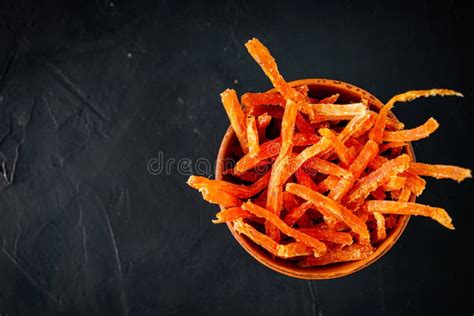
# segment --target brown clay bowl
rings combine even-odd
[[[265,250],[248,239],[247,237],[236,232],[229,222],[228,227],[234,237],[247,252],[259,262],[273,270],[278,272],[295,278],[306,279],[329,279],[341,277],[351,274],[368,266],[382,257],[387,251],[391,249],[403,232],[409,220],[409,216],[399,216],[398,224],[389,232],[387,238],[380,244],[372,255],[365,259],[351,262],[333,264],[325,266],[307,268],[301,267],[290,261],[272,257]],[[338,81],[326,79],[304,79],[290,82],[290,85],[295,86],[307,85],[309,89],[309,95],[319,99],[336,93],[340,93],[339,102],[345,103],[354,102],[359,102],[362,97],[368,100],[371,107],[379,109],[383,106],[382,102],[366,91],[353,85]],[[237,140],[233,130],[230,126],[223,138],[219,151],[216,164],[216,180],[226,180],[226,176],[223,175],[224,159],[228,157],[229,151],[231,147],[237,144]],[[413,160],[415,159],[414,153],[410,143],[406,150]],[[410,199],[412,201],[416,200],[413,194]]]

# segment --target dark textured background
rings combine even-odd
[[[473,234],[472,180],[459,185],[451,181],[429,181],[429,187],[419,201],[447,208],[454,219],[457,231],[451,232],[430,220],[414,218],[395,247],[377,263],[353,275],[337,280],[308,282],[279,275],[257,263],[241,249],[224,226],[213,226],[210,221],[217,208],[202,201],[199,194],[185,186],[186,175],[179,174],[174,164],[171,174],[150,175],[146,163],[162,151],[165,158],[213,159],[228,123],[219,101],[219,93],[229,86],[242,92],[267,90],[271,85],[245,51],[244,42],[255,35],[270,48],[287,80],[312,77],[339,79],[367,89],[383,100],[409,89],[445,87],[464,91],[465,98],[432,98],[396,106],[395,113],[412,128],[434,115],[442,127],[429,139],[414,144],[418,160],[474,167],[472,128],[474,116],[472,26],[473,4],[460,6],[451,1],[439,5],[426,2],[394,4],[337,2],[326,4],[296,1],[277,4],[248,1],[187,2],[161,1],[153,2],[100,0],[75,5],[65,1],[32,4],[22,1],[0,3],[0,160],[6,173],[0,179],[0,315],[97,315],[213,314],[276,315],[442,315],[455,310],[464,315],[473,314],[471,257]]]

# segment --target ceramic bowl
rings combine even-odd
[[[245,236],[240,234],[233,229],[231,223],[228,223],[228,227],[234,237],[241,246],[253,257],[262,264],[277,272],[291,277],[303,279],[329,279],[343,277],[367,267],[375,262],[393,247],[403,232],[409,220],[409,216],[399,216],[399,219],[395,227],[389,231],[387,237],[368,258],[357,261],[334,264],[309,268],[301,267],[290,261],[277,258],[272,256],[262,248],[254,243]],[[368,100],[371,107],[379,110],[383,105],[383,103],[367,91],[350,84],[340,81],[325,79],[304,79],[290,82],[290,85],[295,86],[307,85],[309,89],[309,95],[318,99],[337,93],[341,94],[337,102],[343,103],[356,102],[360,102],[362,97]],[[233,128],[229,127],[223,138],[218,154],[216,165],[216,180],[227,180],[226,176],[223,175],[224,161],[228,156],[232,147],[238,144]],[[410,143],[406,150],[413,160],[415,159],[414,153]],[[416,196],[412,195],[410,201],[414,202]]]

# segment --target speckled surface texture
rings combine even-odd
[[[281,276],[256,262],[234,240],[225,226],[214,226],[210,221],[218,208],[202,201],[200,195],[184,184],[199,158],[214,160],[228,122],[218,96],[227,86],[242,92],[267,90],[271,85],[244,49],[244,42],[254,36],[262,40],[272,52],[287,80],[314,77],[339,79],[362,87],[384,101],[394,94],[411,89],[445,87],[463,91],[465,98],[432,98],[396,106],[395,113],[411,128],[433,115],[442,127],[429,139],[414,144],[418,160],[431,163],[449,163],[473,168],[473,50],[470,45],[473,5],[459,6],[450,1],[439,5],[428,2],[398,4],[335,2],[320,5],[315,2],[257,3],[242,0],[217,2],[171,1],[94,1],[73,5],[66,1],[1,1],[0,12],[0,315],[391,315],[444,315],[455,311],[468,316],[474,312],[471,290],[473,261],[465,254],[473,249],[472,180],[459,185],[450,181],[428,181],[428,189],[418,201],[447,208],[454,219],[454,233],[427,219],[413,218],[396,246],[375,265],[342,279],[310,282]],[[149,171],[149,162],[160,160],[174,162],[158,174]]]

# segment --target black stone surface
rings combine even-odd
[[[335,280],[310,282],[288,278],[263,267],[241,249],[224,226],[213,226],[210,221],[217,208],[202,201],[199,194],[186,186],[187,172],[179,172],[177,161],[185,157],[192,162],[189,168],[181,162],[180,171],[195,170],[198,158],[214,159],[228,122],[219,101],[219,93],[227,87],[243,92],[268,90],[270,83],[242,46],[247,39],[256,36],[270,48],[287,80],[314,77],[339,79],[367,89],[382,100],[409,89],[447,87],[462,91],[466,98],[431,98],[397,106],[395,112],[411,128],[433,115],[442,125],[432,137],[414,144],[419,161],[474,167],[472,127],[474,118],[472,26],[473,4],[459,5],[452,1],[440,4],[429,2],[386,3],[375,1],[363,4],[348,1],[320,2],[188,1],[98,1],[74,3],[67,1],[1,1],[0,6],[0,161],[3,165],[0,180],[0,315],[399,315],[472,315],[474,311],[472,296],[473,185],[471,180],[459,185],[450,181],[428,181],[429,187],[419,201],[449,209],[457,229],[452,232],[429,220],[414,217],[397,245],[377,263],[353,275]],[[163,154],[164,161],[174,158],[176,162],[156,176],[148,171],[147,164]]]

